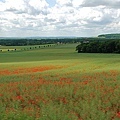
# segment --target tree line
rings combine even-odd
[[[23,38],[21,39],[0,39],[0,45],[5,46],[20,46],[35,45],[39,45],[50,44],[65,43],[75,43],[82,40],[83,39],[71,38],[60,38],[56,39],[58,38],[54,39],[49,39],[51,38],[45,39],[33,39],[35,38],[28,39],[24,38],[26,39]]]
[[[98,35],[98,37],[100,37],[108,39],[120,39],[120,34],[119,33],[117,34],[106,34]]]
[[[76,48],[76,49],[78,52],[79,53],[120,53],[120,40],[107,40],[105,41],[95,41],[81,42],[81,44],[79,44]]]
[[[80,42],[84,40],[86,41],[87,40],[91,40],[89,41],[94,40],[98,40],[102,41],[100,40],[106,40],[103,38],[92,38],[80,37],[77,37],[73,38],[42,38],[44,39],[38,38],[13,38],[15,39],[11,38],[0,38],[0,45],[5,46],[22,46],[33,45],[37,45],[50,44],[65,43],[63,44],[70,43],[76,43]]]

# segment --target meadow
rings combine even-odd
[[[39,49],[20,50],[24,48],[20,46],[16,46],[17,51],[5,51],[8,49],[15,49],[15,47],[1,47],[1,49],[7,49],[3,52],[0,52],[0,120],[119,120],[120,118],[120,54],[111,54],[77,53],[75,50],[77,44],[62,44],[60,45],[56,45]]]

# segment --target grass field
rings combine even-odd
[[[0,52],[5,52],[10,51],[8,52],[13,52],[18,51],[16,52],[27,51],[33,50],[42,49],[48,47],[52,47],[56,45],[54,44],[47,44],[43,45],[34,45],[20,46],[0,46]]]
[[[64,44],[62,45],[57,45],[50,47],[46,47],[43,49],[39,49],[25,50],[9,52],[0,52],[0,120],[119,120],[120,118],[120,54],[90,54],[78,53],[74,50],[77,44]],[[11,49],[15,49],[12,46]],[[20,46],[19,49],[23,49]],[[7,47],[3,49],[8,49]]]

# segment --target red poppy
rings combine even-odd
[[[120,112],[117,112],[116,116],[119,118],[120,118]]]
[[[20,96],[20,95],[15,98],[18,100],[22,100],[23,99],[22,96]]]

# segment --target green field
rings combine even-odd
[[[20,46],[0,46],[0,52],[7,52],[9,49],[9,52],[13,52],[18,51],[16,52],[27,51],[33,50],[36,49],[34,50],[41,49],[48,47],[53,47],[56,45],[54,44],[46,44],[44,45],[34,45]],[[15,51],[15,49],[16,49],[16,50]]]
[[[49,47],[44,47],[33,49],[26,49],[32,46],[25,46],[23,47],[19,46],[5,47],[1,47],[0,49],[6,49],[4,52],[0,52],[0,120],[119,120],[120,118],[120,54],[100,54],[78,53],[75,50],[77,44],[62,44]],[[7,49],[17,49],[16,51],[7,51]]]

